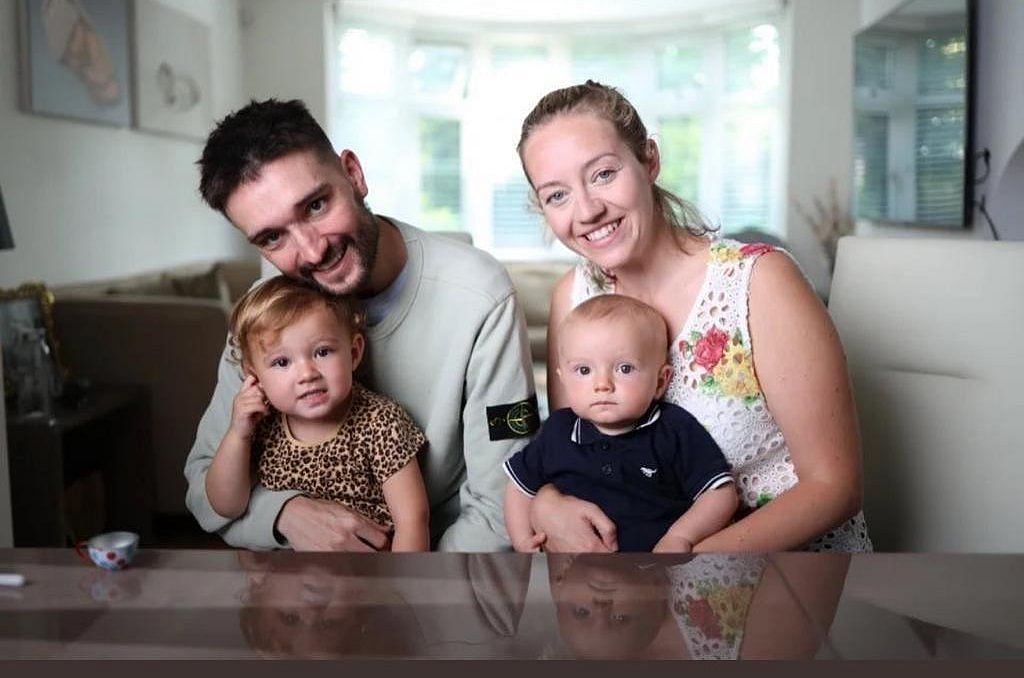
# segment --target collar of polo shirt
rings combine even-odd
[[[573,443],[582,444],[588,444],[606,436],[592,423],[577,416],[571,431],[570,439]],[[635,421],[632,429],[620,435],[626,435],[635,431],[651,425],[659,419],[661,412],[659,401],[653,401],[645,413]]]

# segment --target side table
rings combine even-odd
[[[57,406],[53,416],[9,416],[8,421],[8,442],[14,541],[16,547],[37,547],[70,546],[68,542],[93,536],[73,533],[66,504],[67,490],[78,480],[99,472],[103,488],[103,505],[86,509],[104,517],[104,530],[127,530],[139,533],[143,545],[152,538],[152,500],[154,487],[149,392],[142,385],[93,385],[77,407]]]

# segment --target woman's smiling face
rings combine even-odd
[[[522,155],[524,167],[535,191],[546,221],[558,239],[569,248],[608,271],[637,263],[654,240],[655,214],[653,187],[659,168],[657,149],[651,142],[648,161],[641,161],[622,140],[611,123],[591,113],[571,113],[556,116],[533,130],[523,147]]]

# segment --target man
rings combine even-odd
[[[500,504],[504,486],[502,461],[525,443],[538,424],[525,321],[506,271],[492,257],[474,247],[371,213],[363,201],[369,191],[358,159],[350,149],[336,154],[328,138],[301,101],[251,103],[220,122],[208,138],[202,157],[200,190],[206,203],[223,213],[270,262],[285,275],[304,278],[333,293],[352,293],[366,300],[368,353],[357,375],[367,387],[396,399],[426,433],[429,444],[420,461],[430,501],[432,543],[443,550],[490,551],[509,548]],[[232,401],[242,377],[225,350],[213,399],[203,417],[184,470],[189,484],[186,503],[204,529],[218,532],[229,544],[255,549],[337,550],[366,551],[386,549],[390,538],[383,527],[340,504],[307,497],[295,491],[275,492],[255,487],[246,513],[233,521],[215,514],[205,494],[205,475],[220,439],[228,427]]]

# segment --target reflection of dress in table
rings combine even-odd
[[[752,599],[767,564],[767,558],[757,555],[699,555],[687,563],[668,567],[668,575],[672,585],[670,607],[691,657],[695,659],[739,659],[746,622]]]

